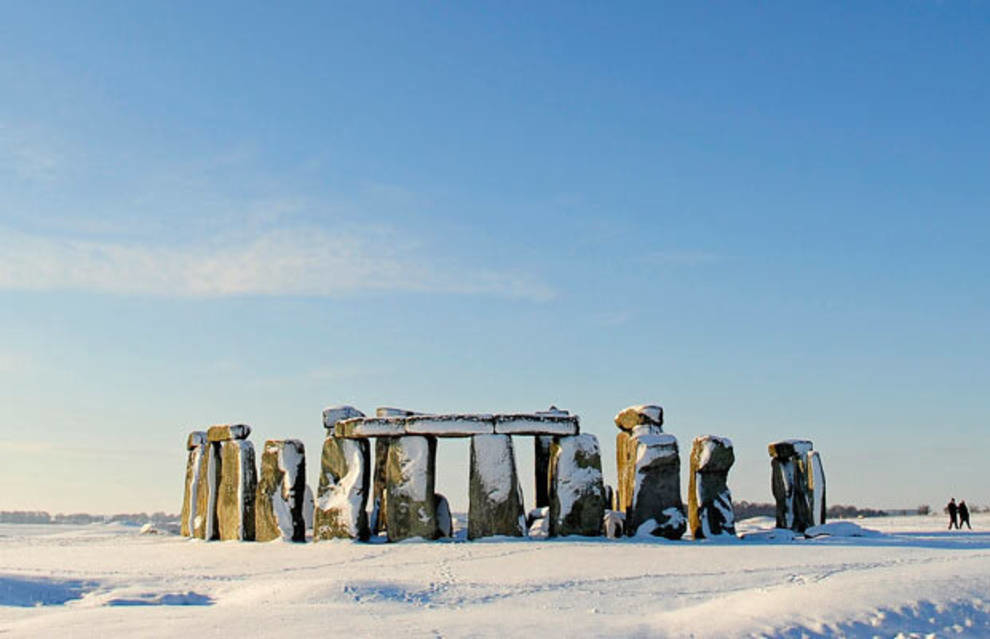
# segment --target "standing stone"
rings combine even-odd
[[[397,541],[414,537],[435,539],[438,527],[437,523],[435,494],[436,438],[414,435],[395,438],[390,442],[386,467],[386,487],[385,506],[388,540]]]
[[[635,431],[642,434],[662,434],[663,416],[663,408],[656,405],[638,405],[628,407],[619,412],[614,419],[615,424],[619,430],[616,439],[617,484],[615,500],[616,509],[626,513],[632,506],[635,481],[636,446],[632,439]]]
[[[255,521],[254,508],[257,485],[257,476],[253,443],[244,439],[233,439],[219,443],[221,466],[220,481],[217,499],[217,518],[220,541],[230,540],[253,541],[255,537]]]
[[[306,530],[310,532],[313,530],[315,510],[315,501],[314,494],[309,484],[307,484],[305,488],[303,507],[303,513]]]
[[[366,511],[370,479],[370,445],[367,439],[342,439],[329,435],[324,442],[321,459],[321,469],[317,493],[314,520],[314,541],[337,538],[367,540],[370,534]]]
[[[553,438],[552,436],[534,436],[535,487],[535,508],[549,507],[549,475],[550,449]]]
[[[385,485],[385,470],[387,462],[389,444],[392,438],[386,437],[379,437],[375,439],[372,503],[372,512],[370,522],[371,534],[379,534],[387,529],[387,510],[384,503],[386,494]],[[412,416],[422,414],[414,411],[390,407],[377,407],[376,412],[376,417],[380,418]]]
[[[812,450],[813,446],[810,441],[793,439],[771,443],[767,448],[771,458],[771,487],[776,503],[776,524],[778,528],[788,529],[801,533],[813,524],[807,467],[807,456]]]
[[[654,434],[648,431],[644,433],[634,433],[629,443],[634,453],[635,467],[631,503],[626,512],[626,534],[631,535],[649,534],[679,540],[688,527],[680,491],[680,462],[677,441],[674,436],[667,434]]]
[[[550,476],[549,537],[571,535],[600,536],[602,532],[604,515],[606,509],[604,483],[601,468],[600,448],[596,436],[589,434],[556,437],[551,445]]]
[[[199,470],[200,461],[204,456],[207,444],[206,433],[202,431],[192,431],[187,438],[187,449],[188,453],[185,477],[183,501],[181,513],[180,530],[182,536],[191,537],[195,528],[196,506],[198,498],[199,481],[200,477]]]
[[[689,503],[689,523],[694,539],[702,539],[722,535],[735,535],[734,516],[731,494],[727,484],[728,472],[734,462],[734,452],[732,443],[729,439],[712,435],[707,435],[694,438],[690,460]]]
[[[437,538],[452,538],[454,534],[453,527],[453,520],[448,501],[444,495],[437,493],[435,495],[435,507],[437,522]]]
[[[203,453],[200,458],[197,473],[197,498],[195,504],[195,516],[193,520],[193,536],[206,541],[219,539],[219,530],[217,514],[218,493],[221,477],[220,443],[208,442],[203,446]]]
[[[255,506],[255,537],[257,541],[269,541],[277,539],[299,542],[304,542],[306,538],[306,524],[304,512],[306,489],[305,449],[302,441],[292,439],[288,440],[267,440],[262,457]]]
[[[518,481],[511,435],[476,435],[471,438],[469,497],[468,539],[499,535],[525,537],[526,523],[522,491]]]
[[[826,500],[826,481],[819,453],[811,450],[807,455],[807,462],[806,462],[811,515],[812,515],[812,525],[817,526],[825,524],[827,507]]]

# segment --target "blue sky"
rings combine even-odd
[[[811,438],[823,455],[832,502],[873,506],[940,504],[950,496],[988,504],[990,348],[990,118],[990,7],[983,3],[795,4],[409,3],[405,4],[108,3],[11,4],[0,22],[0,449],[4,507],[105,512],[178,509],[187,430],[235,420],[255,426],[254,440],[296,436],[306,442],[315,481],[323,406],[335,403],[481,412],[542,409],[552,403],[581,415],[584,430],[600,436],[609,477],[614,476],[614,413],[632,403],[661,403],[684,451],[696,434],[715,433],[734,438],[738,457],[730,482],[737,499],[770,501],[767,441],[796,435]],[[444,441],[440,450],[440,485],[457,508],[466,505],[467,445]],[[520,467],[532,464],[529,446],[519,441]]]

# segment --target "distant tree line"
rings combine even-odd
[[[845,519],[863,517],[876,517],[900,515],[926,515],[930,513],[930,506],[922,505],[915,509],[901,510],[886,510],[863,508],[847,505],[833,505],[827,508],[827,518],[834,519]],[[733,503],[734,512],[737,520],[760,516],[775,517],[776,513],[776,506],[772,503],[760,503],[741,500]],[[982,512],[977,508],[972,508],[973,512]]]
[[[165,513],[160,511],[151,514],[143,513],[122,513],[111,515],[95,515],[86,513],[58,514],[52,515],[44,511],[0,511],[0,523],[15,524],[84,524],[117,522],[139,524],[143,525],[147,523],[158,524],[172,523],[178,520],[178,515]]]

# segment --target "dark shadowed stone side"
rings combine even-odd
[[[553,438],[550,436],[534,436],[535,486],[535,508],[549,507],[549,470],[550,448]]]
[[[217,517],[220,541],[230,540],[253,541],[255,537],[255,523],[254,504],[257,486],[257,475],[253,444],[246,440],[231,440],[220,443],[221,475],[217,501]]]
[[[437,522],[437,538],[449,538],[453,537],[453,520],[448,501],[443,494],[435,493],[435,507]]]
[[[206,447],[206,434],[202,431],[194,431],[187,437],[187,447],[188,451],[184,485],[183,502],[180,517],[180,529],[181,535],[188,537],[194,536],[196,505],[198,499],[199,479],[199,463]]]
[[[198,485],[195,516],[193,520],[193,536],[200,539],[209,540],[219,539],[219,530],[217,518],[217,499],[221,476],[220,445],[216,443],[207,443],[199,460],[198,469]]]
[[[396,541],[416,537],[427,539],[435,539],[438,529],[436,515],[435,486],[436,452],[436,439],[428,436],[406,436],[395,438],[390,442],[386,467],[386,495],[385,499],[388,541]]]
[[[525,535],[526,523],[521,486],[518,481],[511,435],[477,435],[471,438],[468,534],[469,539],[500,535],[521,537]]]
[[[590,434],[556,437],[551,445],[550,476],[549,536],[553,537],[573,535],[598,536],[602,535],[604,514],[606,509],[605,491],[601,468],[600,448],[596,437]]]
[[[688,519],[690,528],[695,539],[701,539],[726,534],[735,536],[734,515],[730,491],[727,484],[728,472],[734,462],[734,453],[731,441],[725,438],[708,435],[695,438],[690,457],[690,469]]]
[[[771,487],[776,503],[776,524],[778,528],[786,528],[800,533],[813,525],[811,498],[809,492],[809,483],[807,463],[807,454],[812,450],[812,442],[794,439],[771,443],[767,448],[771,458]]]
[[[321,468],[317,493],[314,520],[314,541],[337,538],[368,540],[370,533],[366,511],[370,480],[370,443],[366,440],[341,439],[331,435],[325,439],[321,459]]]
[[[679,540],[687,530],[687,523],[680,491],[680,460],[676,438],[667,434],[648,434],[639,436],[633,436],[629,443],[635,464],[631,506],[627,509],[625,530],[628,535],[649,534]]]
[[[627,430],[631,431],[636,425],[649,425],[662,427],[664,420],[663,411],[662,407],[655,405],[639,405],[627,407],[617,414],[614,419],[616,426],[621,430]]]
[[[306,523],[303,509],[306,490],[305,450],[302,442],[298,440],[267,440],[262,457],[255,504],[255,537],[257,541],[269,541],[277,539],[299,542],[306,542]]]
[[[386,467],[388,456],[388,449],[391,438],[380,437],[375,439],[375,448],[372,515],[372,520],[370,524],[372,533],[377,534],[386,530],[387,526],[387,510],[384,505],[386,493],[385,488]]]

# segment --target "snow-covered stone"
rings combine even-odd
[[[321,457],[321,466],[314,515],[314,541],[337,538],[345,538],[366,540],[370,537],[366,510],[370,483],[370,443],[364,439],[343,439],[329,434],[324,441]]]
[[[257,473],[253,443],[244,439],[230,439],[219,444],[221,465],[220,480],[217,499],[217,518],[219,539],[223,541],[232,540],[251,541],[255,540],[255,516],[254,509],[257,485]]]
[[[193,519],[193,536],[200,539],[209,540],[217,539],[219,535],[219,529],[217,519],[217,505],[221,471],[220,444],[209,442],[203,447],[203,452],[198,461],[197,478],[197,494],[195,504],[195,515]]]
[[[336,405],[327,407],[322,411],[324,428],[328,431],[328,434],[332,434],[338,421],[362,417],[366,416],[363,412],[350,405]]]
[[[526,532],[526,520],[524,511],[522,490],[517,477],[512,438],[507,435],[484,434],[471,437],[469,500],[468,538],[473,539],[495,535],[524,536]]]
[[[304,524],[308,533],[313,530],[315,510],[315,501],[314,494],[309,484],[306,484],[303,503],[303,510]]]
[[[388,539],[393,542],[414,537],[433,539],[437,533],[435,492],[436,438],[423,436],[405,436],[393,439],[389,444],[386,468],[386,486],[385,505]]]
[[[636,426],[642,424],[647,424],[662,427],[663,423],[663,408],[656,405],[637,405],[625,408],[616,415],[614,419],[616,425],[619,429],[630,431]]]
[[[307,526],[304,513],[306,490],[305,448],[302,442],[294,439],[266,441],[261,460],[255,507],[255,540],[260,541],[269,541],[277,539],[299,542],[305,542]]]
[[[365,439],[372,437],[398,437],[405,434],[405,418],[401,417],[371,418],[358,417],[338,421],[333,430],[334,435],[341,438]]]
[[[180,515],[181,535],[188,537],[193,536],[200,477],[199,469],[200,461],[204,456],[207,445],[206,433],[202,431],[192,431],[187,438],[187,461],[184,484],[183,502]]]
[[[495,434],[520,435],[541,435],[560,436],[575,435],[579,433],[579,419],[576,415],[543,412],[530,414],[495,414],[494,419],[494,430]]]
[[[556,437],[551,445],[550,478],[549,534],[554,537],[572,535],[601,536],[604,513],[606,508],[604,484],[601,468],[600,448],[596,436],[589,434]]]
[[[377,407],[375,415],[377,417],[403,417],[427,414],[421,412],[398,408],[392,407]]]
[[[207,433],[207,438],[209,442],[222,442],[232,440],[240,440],[247,439],[251,432],[251,427],[243,424],[226,424],[224,425],[215,425],[208,428]]]
[[[731,495],[727,482],[728,472],[734,462],[734,453],[732,442],[727,438],[710,435],[705,435],[694,438],[690,459],[690,470],[688,516],[690,528],[695,539],[701,539],[724,535],[735,536],[735,521]]]
[[[437,493],[435,495],[437,530],[437,538],[452,538],[454,533],[453,528],[453,520],[448,501],[444,495]]]
[[[826,481],[819,453],[813,450],[807,453],[806,461],[809,501],[813,526],[821,526],[825,524],[827,507],[826,498]]]
[[[615,510],[607,509],[603,518],[605,537],[612,539],[620,538],[624,536],[625,514]]]
[[[374,452],[374,464],[371,501],[372,505],[369,523],[371,534],[376,535],[386,530],[387,522],[387,512],[384,505],[386,492],[385,487],[386,466],[388,455],[388,449],[391,439],[387,437],[379,437],[375,439]],[[375,413],[377,418],[398,418],[424,414],[417,411],[393,407],[377,407]]]
[[[789,529],[801,533],[813,525],[807,463],[807,456],[813,449],[811,441],[792,439],[779,441],[769,444],[768,451],[771,457],[771,480],[772,490],[776,503],[776,515],[777,527]]]
[[[443,415],[413,415],[405,418],[405,433],[411,435],[426,435],[438,437],[467,437],[482,434],[490,434],[494,432],[494,421],[492,415],[484,414],[447,414]]]
[[[686,530],[687,526],[680,490],[680,460],[676,437],[668,434],[652,434],[631,437],[627,444],[635,456],[633,482],[630,503],[626,510],[626,534],[638,534],[643,524],[652,519],[656,525],[651,528],[651,534],[679,540]]]

